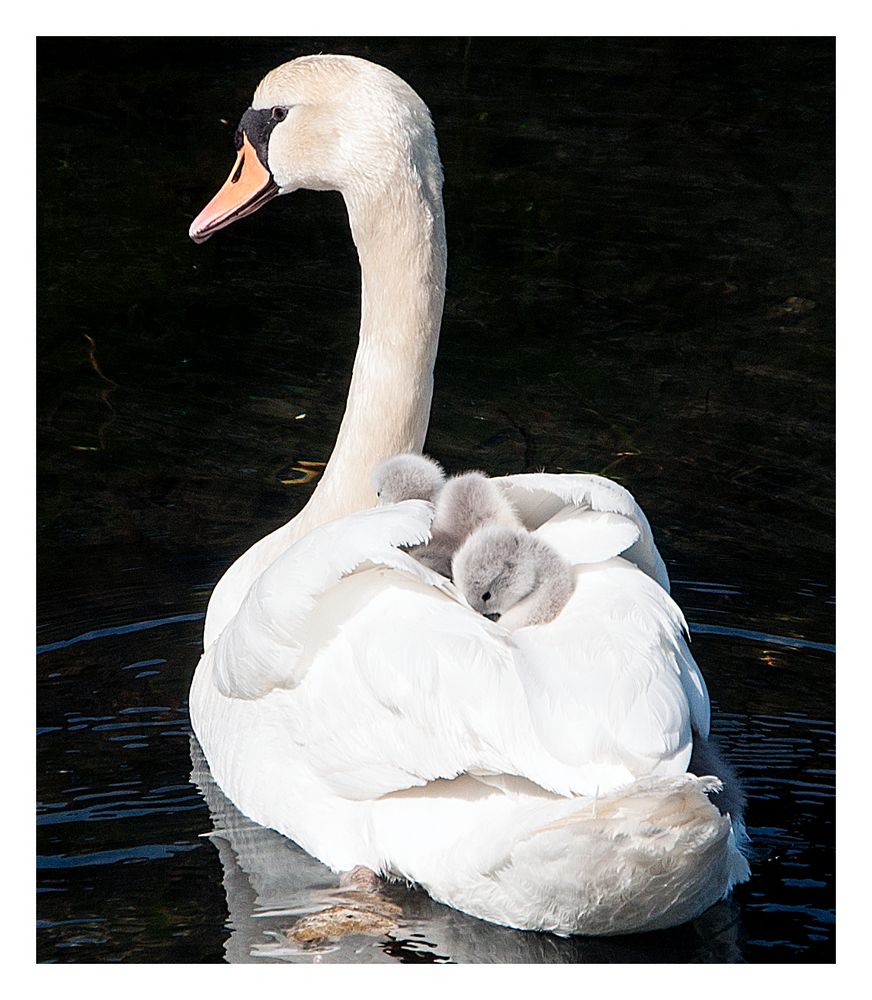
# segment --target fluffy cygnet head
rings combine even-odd
[[[417,454],[400,454],[387,459],[378,465],[373,474],[373,483],[377,493],[379,505],[384,505],[410,499],[419,499],[434,502],[443,485],[445,478],[443,470],[437,462],[425,456]]]
[[[453,580],[473,608],[492,620],[499,620],[509,629],[551,621],[562,609],[574,590],[574,578],[570,567],[551,546],[525,531],[501,527],[485,527],[473,533],[455,555],[452,565]]]
[[[471,471],[449,478],[440,494],[433,526],[434,537],[444,535],[455,539],[455,549],[474,530],[490,524],[521,529],[521,523],[499,486],[482,472]]]

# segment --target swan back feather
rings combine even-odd
[[[629,491],[618,484],[602,477],[590,474],[566,474],[530,473],[497,478],[493,481],[500,485],[527,530],[541,529],[556,514],[569,519],[569,512],[560,514],[566,508],[616,514],[629,519],[638,531],[638,536],[627,548],[622,542],[630,536],[628,529],[612,530],[621,523],[616,521],[598,522],[609,539],[598,547],[597,554],[600,559],[620,554],[636,565],[668,592],[670,588],[668,573],[654,542],[653,534],[646,516]],[[579,558],[578,562],[599,561],[594,558]],[[547,528],[543,536],[551,542],[551,536]],[[623,547],[607,551],[616,544]]]

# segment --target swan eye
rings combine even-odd
[[[489,591],[488,591],[483,594],[482,595],[482,600],[486,602],[490,600],[492,596],[491,592]]]
[[[277,106],[271,109],[271,116],[272,120],[280,122],[286,118],[288,113],[288,108]]]

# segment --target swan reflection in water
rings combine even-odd
[[[213,779],[196,738],[191,737],[192,779],[208,805],[213,828],[207,835],[221,862],[228,912],[225,958],[229,963],[358,963],[427,962],[486,963],[699,962],[722,963],[742,961],[740,909],[733,899],[716,904],[695,921],[667,931],[616,938],[563,938],[548,934],[514,930],[482,921],[434,902],[425,892],[402,884],[384,885],[374,896],[339,886],[340,878],[285,837],[248,819],[227,799]],[[293,934],[303,921],[330,910],[363,913],[358,928],[369,919],[370,930],[298,942]],[[329,932],[337,923],[325,919],[323,926]]]

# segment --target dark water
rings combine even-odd
[[[828,962],[834,959],[834,92],[834,46],[830,39],[315,40],[44,39],[39,43],[38,554],[38,959],[47,962],[367,961],[588,962]],[[584,470],[610,474],[634,492],[652,522],[712,694],[714,731],[748,783],[753,878],[700,920],[669,932],[605,941],[517,933],[465,918],[404,887],[389,890],[401,913],[390,931],[311,951],[291,948],[282,932],[299,916],[336,901],[336,878],[288,842],[242,818],[211,783],[190,743],[187,702],[209,591],[233,556],[300,509],[312,490],[303,462],[325,462],[340,418],[357,332],[358,271],[339,194],[296,193],[196,248],[186,227],[230,169],[232,129],[263,71],[310,50],[350,52],[384,63],[411,82],[434,112],[447,181],[449,284],[428,450],[451,470],[482,466],[493,472]]]

